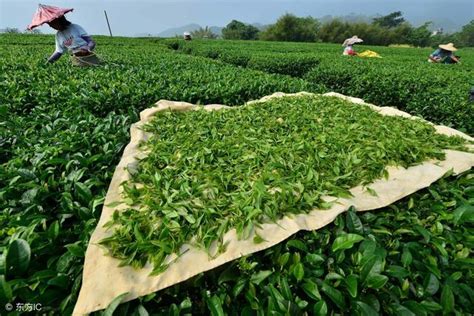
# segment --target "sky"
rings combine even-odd
[[[135,1],[115,0],[83,0],[45,0],[44,4],[48,4],[75,9],[67,15],[69,20],[82,26],[91,34],[108,34],[107,26],[104,15],[106,9],[111,26],[114,35],[129,36],[140,34],[156,34],[169,28],[178,27],[188,24],[195,23],[205,26],[224,26],[234,19],[249,23],[256,23],[267,24],[274,23],[278,17],[287,12],[302,16],[322,17],[326,15],[341,16],[351,14],[363,14],[369,16],[377,14],[386,14],[396,11],[402,11],[407,19],[415,24],[420,24],[425,21],[436,20],[463,25],[474,19],[474,0],[292,0],[200,0],[139,0]],[[0,0],[0,28],[13,27],[24,30],[29,23],[37,7],[38,1],[24,0]],[[54,31],[47,26],[43,26],[39,29],[46,34]]]

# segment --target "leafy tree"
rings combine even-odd
[[[287,13],[279,18],[276,23],[270,26],[264,31],[261,34],[261,39],[265,40],[276,41],[308,42],[313,42],[317,40],[317,35],[320,24],[317,20],[311,17],[299,17]]]
[[[200,28],[196,30],[191,32],[191,36],[194,38],[201,38],[216,39],[218,36],[214,33],[211,30],[207,25],[205,28],[200,27]]]
[[[343,21],[339,19],[333,19],[323,24],[320,28],[318,33],[318,37],[324,42],[342,43],[345,39],[352,36],[351,31],[349,28],[349,23]]]
[[[397,11],[384,16],[373,19],[373,23],[382,27],[389,28],[393,28],[398,26],[402,24],[406,20],[402,17],[402,13],[401,11]]]
[[[395,27],[387,28],[375,23],[357,22],[358,23],[345,22],[337,19],[324,23],[319,30],[318,37],[324,42],[342,43],[347,38],[356,35],[364,40],[364,44],[375,45],[408,44],[424,47],[429,46],[431,42],[431,33],[429,29],[430,22],[416,28],[412,27],[408,22],[404,22]]]
[[[363,22],[354,23],[346,22],[336,19],[323,24],[319,30],[318,37],[324,42],[342,43],[346,39],[355,35],[356,35],[364,40],[364,44],[375,45],[387,45],[396,42],[395,38],[396,36],[394,31],[376,25]]]
[[[459,37],[459,33],[454,33],[452,34],[437,34],[430,37],[430,43],[429,45],[434,48],[437,48],[439,44],[453,43],[457,43],[455,44],[459,46]]]
[[[430,24],[431,26],[431,22],[426,22],[426,23],[416,28],[411,28],[411,31],[408,37],[408,43],[418,47],[426,47],[430,45],[431,39],[431,32],[429,29]]]
[[[411,42],[410,38],[413,32],[413,27],[407,22],[405,22],[394,28],[387,29],[379,26],[387,35],[388,39],[388,44],[411,44]]]
[[[347,29],[350,36],[356,35],[364,40],[364,44],[373,45],[387,45],[392,43],[394,35],[391,31],[381,27],[377,25],[370,24],[365,22],[358,23],[347,23]]]
[[[457,45],[464,46],[474,47],[474,20],[471,20],[469,23],[464,26],[463,27],[461,31],[457,34],[458,40],[459,38],[459,44]]]
[[[237,40],[235,39],[246,40],[254,40],[258,38],[259,29],[253,26],[236,20],[232,20],[224,29],[223,27],[222,34],[224,39],[230,39]]]

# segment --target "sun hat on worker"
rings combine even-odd
[[[39,4],[38,8],[36,12],[33,17],[31,24],[26,27],[30,30],[43,24],[48,23],[64,15],[69,12],[74,10],[71,8],[61,8],[53,6]]]
[[[355,35],[352,37],[347,39],[343,42],[342,46],[345,46],[354,45],[354,44],[363,42],[363,40],[356,35]]]
[[[453,52],[457,51],[457,48],[455,48],[453,43],[450,43],[446,44],[442,44],[438,46],[439,48],[449,51]]]

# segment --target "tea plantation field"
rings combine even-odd
[[[446,124],[474,136],[474,104],[468,102],[468,93],[474,82],[474,49],[460,49],[462,63],[458,65],[432,65],[426,61],[431,49],[372,47],[359,47],[359,51],[371,49],[382,55],[382,59],[343,58],[340,45],[225,41],[192,41],[97,37],[97,53],[107,63],[99,68],[74,68],[65,55],[55,64],[44,64],[54,47],[54,37],[44,35],[0,35],[0,314],[4,314],[5,303],[41,303],[41,314],[68,315],[72,312],[81,284],[84,255],[90,236],[98,221],[106,192],[115,168],[128,141],[130,125],[138,120],[138,113],[161,99],[176,100],[202,104],[217,103],[236,105],[279,91],[288,92],[308,91],[316,93],[334,91],[358,97],[381,106],[392,106],[439,124]],[[343,314],[366,315],[464,315],[471,312],[474,299],[474,171],[457,176],[448,175],[427,189],[418,192],[382,210],[360,213],[351,210],[338,218],[334,223],[316,232],[303,232],[274,247],[236,261],[164,290],[121,305],[111,305],[109,312],[115,315],[183,315],[187,314],[238,315],[339,315]],[[353,239],[344,250],[337,246],[349,233]]]

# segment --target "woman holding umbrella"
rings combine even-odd
[[[70,22],[63,16],[74,9],[64,9],[52,6],[42,5],[40,4],[38,9],[33,18],[32,22],[28,27],[29,30],[46,23],[57,31],[55,38],[56,46],[55,52],[49,57],[48,62],[52,63],[59,59],[65,52],[69,52],[71,54],[73,64],[80,66],[88,66],[97,65],[101,62],[92,51],[95,47],[95,43],[92,39],[82,27],[76,24]]]
[[[345,40],[342,45],[344,48],[343,55],[348,56],[356,56],[357,54],[352,45],[363,42],[363,40],[359,38],[357,37],[359,36],[354,35],[354,36]]]

